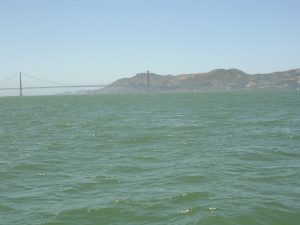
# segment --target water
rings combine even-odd
[[[121,95],[79,96],[9,97],[0,97],[0,224],[44,224],[138,224],[176,224],[243,225],[264,224],[268,225],[299,224],[300,214],[300,91],[245,91],[235,92],[177,94]]]

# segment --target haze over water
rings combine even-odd
[[[191,224],[250,225],[257,224],[280,225],[284,224],[297,225],[300,220],[300,118],[299,91],[254,91],[178,94],[109,95],[83,96],[1,97],[0,103],[0,224],[44,224],[155,224],[159,225],[172,224]]]

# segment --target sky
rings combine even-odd
[[[0,0],[0,81],[11,75],[21,71],[44,79],[67,84],[107,84],[124,77],[129,77],[141,72],[149,71],[159,74],[177,74],[206,72],[219,68],[237,68],[252,74],[287,70],[300,67],[300,0],[295,0]],[[11,84],[3,83],[0,87]]]

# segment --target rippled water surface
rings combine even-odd
[[[8,225],[13,224],[129,224],[157,224],[243,225],[264,224],[268,225],[299,224],[300,218],[300,91],[266,91],[248,92],[233,92],[177,94],[119,95],[80,96],[0,97],[0,224]]]

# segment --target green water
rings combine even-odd
[[[297,225],[300,221],[300,91],[266,91],[248,92],[194,93],[190,94],[107,95],[87,96],[0,97],[0,224],[6,225],[65,224],[138,224],[147,224],[252,225],[256,224],[275,225]]]

